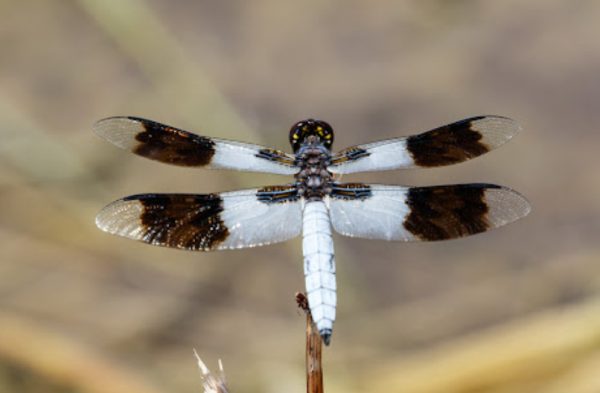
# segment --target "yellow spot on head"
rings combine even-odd
[[[323,137],[326,139],[331,139],[331,134],[327,134]]]

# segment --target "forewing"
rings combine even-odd
[[[456,122],[416,135],[386,140],[350,147],[335,154],[328,169],[332,172],[340,174],[419,167],[435,167],[449,165],[462,162],[474,158],[502,145],[519,132],[520,126],[513,120],[505,117],[495,116],[478,116]]]
[[[372,239],[408,241],[430,241],[457,238],[483,232],[512,222],[527,215],[531,209],[528,201],[520,194],[508,188],[490,184],[468,184],[425,187],[408,187],[347,183],[334,186],[330,203],[330,212],[333,228],[342,235]]]
[[[285,241],[299,235],[301,231],[301,207],[294,188],[290,186],[274,186],[265,188],[215,194],[148,194],[134,195],[115,201],[104,208],[96,217],[96,225],[106,232],[156,245],[183,249],[204,251],[252,247]]]
[[[95,133],[117,146],[147,158],[169,164],[190,167],[198,167],[247,171],[289,175],[294,174],[299,170],[294,163],[294,156],[280,151],[256,145],[197,135],[186,131],[145,119],[133,117],[111,117],[98,121],[94,126]]]

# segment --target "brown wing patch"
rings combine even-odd
[[[416,165],[427,167],[433,167],[453,164],[465,161],[483,154],[489,151],[489,147],[482,143],[482,134],[472,128],[473,122],[486,118],[483,116],[479,116],[457,122],[417,135],[411,136],[407,138],[407,148],[413,158]]]
[[[467,185],[456,185],[410,188],[407,195],[407,202],[410,212],[404,222],[404,227],[421,240],[441,240],[461,237],[486,231],[492,226],[489,221],[487,215],[489,208],[485,200],[485,189],[500,188],[502,187],[489,184],[469,184]]]
[[[155,160],[175,165],[192,167],[197,166],[204,166],[209,164],[215,152],[214,143],[211,139],[193,134],[179,129],[141,118],[129,117],[129,119],[137,121],[142,124],[143,130],[136,135],[135,140],[140,143],[131,150],[136,154]]]
[[[143,209],[140,218],[143,233],[142,240],[149,243],[165,246],[193,250],[210,250],[214,249],[227,238],[229,231],[219,216],[223,209],[223,203],[221,198],[216,194],[199,195],[189,194],[145,194],[131,196],[124,199],[125,201],[136,200],[142,205]]]

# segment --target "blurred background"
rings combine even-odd
[[[213,192],[288,182],[289,178],[256,174],[177,168],[144,159],[118,149],[93,135],[91,125],[98,119],[114,115],[138,115],[206,135],[264,144],[289,151],[287,132],[294,122],[309,117],[326,119],[336,130],[335,148],[424,131],[471,115],[500,114],[519,120],[525,130],[505,146],[471,162],[445,168],[349,176],[344,179],[410,185],[487,182],[510,186],[530,198],[534,212],[515,224],[481,235],[449,242],[406,244],[335,237],[338,269],[339,309],[332,345],[324,351],[326,392],[389,392],[600,393],[600,134],[597,129],[600,119],[600,1],[420,1],[198,1],[114,0],[30,1],[0,0],[0,392],[198,392],[201,384],[192,351],[194,347],[213,369],[222,357],[233,392],[304,392],[304,318],[295,307],[294,292],[304,290],[300,239],[269,247],[207,254],[168,250],[108,235],[95,228],[94,215],[109,201],[131,194],[149,192]]]

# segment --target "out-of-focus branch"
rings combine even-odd
[[[125,2],[114,0],[79,0],[78,4],[96,21],[98,26],[118,45],[124,55],[133,60],[154,85],[157,91],[166,103],[170,102],[173,109],[192,124],[198,123],[198,119],[202,119],[202,125],[214,133],[227,130],[234,133],[225,136],[235,138],[244,136],[258,141],[258,135],[250,135],[251,131],[246,125],[236,111],[202,67],[194,61],[179,41],[169,30],[159,16],[145,0],[132,0]]]
[[[31,372],[57,385],[69,387],[74,391],[90,393],[123,393],[127,392],[146,393],[160,393],[158,389],[152,387],[150,382],[137,372],[117,363],[114,358],[110,358],[91,349],[75,339],[53,332],[49,329],[45,329],[40,323],[6,312],[0,312],[0,357],[10,362],[25,368]]]
[[[598,373],[588,374],[588,367],[582,366],[580,374],[573,371],[583,359],[589,359],[600,350],[600,298],[596,297],[576,306],[565,307],[559,310],[552,310],[471,336],[462,338],[434,349],[384,365],[379,365],[376,371],[367,374],[367,378],[373,382],[373,392],[387,390],[417,393],[432,393],[436,392],[457,393],[480,391],[509,392],[534,391],[531,386],[535,384],[548,384],[535,391],[548,392],[558,392],[563,390],[553,390],[556,383],[566,380],[573,386],[577,377],[580,389],[569,388],[569,392],[599,392]]]

